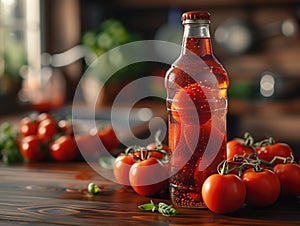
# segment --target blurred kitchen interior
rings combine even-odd
[[[155,39],[181,43],[182,29],[180,18],[182,12],[193,10],[209,11],[212,16],[211,31],[214,53],[227,70],[230,77],[228,130],[230,138],[243,135],[246,130],[258,139],[270,136],[291,144],[296,152],[300,153],[300,21],[300,0],[229,0],[225,1],[221,0],[200,1],[196,0],[183,1],[177,0],[124,0],[120,1],[114,0],[107,1],[93,0],[0,0],[0,100],[2,104],[0,108],[0,115],[12,114],[31,107],[28,102],[34,102],[33,99],[40,96],[44,98],[56,99],[53,108],[72,103],[75,90],[81,77],[86,69],[91,56],[98,56],[114,47],[134,40]],[[115,86],[123,85],[131,79],[147,75],[163,76],[169,65],[154,63],[145,63],[121,71],[114,80],[105,85],[111,86],[101,101],[108,105],[114,95]],[[109,37],[112,27],[116,28],[118,35]],[[161,89],[162,85],[154,82],[153,86]],[[90,51],[87,58],[86,52],[87,48]],[[49,87],[43,83],[51,83]],[[37,109],[44,107],[36,105]],[[43,74],[42,79],[38,74]]]

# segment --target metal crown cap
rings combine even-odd
[[[186,12],[182,14],[182,21],[184,24],[187,23],[209,23],[210,21],[210,14],[208,12],[196,11],[189,11],[191,12]]]

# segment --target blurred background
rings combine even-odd
[[[272,136],[281,141],[291,143],[299,157],[300,143],[300,0],[226,0],[199,1],[162,0],[112,0],[108,1],[100,0],[0,0],[0,115],[9,115],[30,109],[41,111],[49,111],[72,103],[76,88],[87,67],[96,57],[117,46],[136,40],[154,39],[174,42],[180,44],[182,36],[181,14],[186,11],[194,10],[209,11],[212,17],[211,32],[214,53],[226,69],[230,77],[228,129],[229,138],[241,136],[247,131],[258,139]],[[134,64],[119,71],[105,86],[109,87],[101,97],[99,105],[109,105],[119,89],[133,79],[143,76],[163,76],[169,66],[157,63]],[[96,93],[101,85],[101,78],[91,74],[83,84],[82,91],[85,101],[89,102],[89,95]],[[108,60],[107,66],[113,67],[120,55]],[[159,92],[163,92],[162,85],[154,82],[151,86]],[[161,100],[153,104],[164,107]]]

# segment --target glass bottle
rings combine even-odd
[[[169,146],[172,153],[170,161],[171,166],[170,191],[170,196],[174,205],[182,207],[193,208],[205,208],[202,198],[201,191],[203,182],[208,176],[217,172],[217,167],[225,157],[226,147],[226,125],[227,103],[228,77],[226,72],[222,66],[213,55],[209,30],[210,14],[206,12],[187,12],[182,15],[182,21],[184,26],[184,30],[181,53],[177,60],[172,64],[171,68],[167,71],[165,79],[165,85],[167,93],[168,124],[169,134]]]

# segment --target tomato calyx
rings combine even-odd
[[[113,163],[113,172],[117,182],[125,186],[130,186],[137,194],[145,196],[151,196],[167,189],[168,188],[169,170],[169,150],[167,145],[163,145],[159,139],[160,132],[159,130],[156,134],[155,142],[151,143],[145,147],[141,146],[131,146],[126,149],[123,153],[120,153]]]
[[[125,150],[124,154],[127,155],[132,155],[133,157],[134,162],[138,162],[146,160],[154,156],[153,153],[157,153],[161,155],[162,156],[161,158],[155,157],[159,160],[164,163],[170,162],[169,161],[169,157],[170,153],[164,149],[164,146],[159,138],[159,137],[162,131],[158,130],[155,135],[155,143],[154,147],[149,148],[149,146],[145,147],[141,146],[130,146]]]
[[[294,161],[293,151],[289,145],[285,143],[280,143],[275,141],[274,137],[269,137],[260,141],[255,141],[249,132],[245,132],[243,139],[235,139],[227,142],[227,161],[229,161],[228,165],[230,166],[229,172],[233,173],[232,172],[240,174],[247,168],[253,168],[257,172],[261,171],[261,168],[273,168],[276,164],[285,163],[290,163]]]
[[[254,144],[257,153],[260,159],[264,160],[265,165],[271,167],[283,162],[285,160],[279,157],[288,158],[293,158],[292,155],[294,154],[292,149],[288,144],[281,142],[276,142],[274,138],[270,137]]]
[[[222,175],[226,175],[235,172],[237,172],[238,176],[241,176],[246,169],[253,168],[255,172],[260,172],[264,170],[264,168],[272,168],[272,167],[274,163],[275,162],[279,160],[284,164],[295,163],[293,155],[290,157],[274,156],[274,158],[269,162],[261,159],[257,154],[254,154],[246,158],[244,155],[236,155],[233,159],[233,161],[224,160],[219,164],[217,169],[219,174]]]
[[[256,153],[255,145],[255,141],[253,137],[249,132],[245,132],[244,135],[243,139],[241,140],[243,141],[242,144],[245,147],[249,148],[253,150],[253,153]]]
[[[206,178],[202,186],[201,192],[203,200],[206,206],[212,211],[217,213],[224,214],[234,212],[241,208],[245,201],[246,197],[246,187],[241,178],[241,177],[231,172],[232,170],[229,164],[230,162],[226,159],[220,163],[217,168],[219,174],[213,174]]]
[[[244,171],[250,167],[250,168],[254,168],[255,171],[258,172],[262,170],[260,166],[260,162],[246,157],[244,156],[235,156],[233,160],[233,161],[224,160],[218,165],[217,170],[220,175],[225,175],[237,172],[238,176],[241,176]],[[230,165],[235,163],[236,163],[238,163],[236,165],[232,166]]]
[[[163,155],[162,159],[158,159],[163,162],[168,162],[169,160],[169,155],[165,150],[157,148],[158,149],[149,149],[145,147],[139,146],[129,146],[125,151],[125,155],[132,155],[135,162],[143,161],[148,159],[152,156],[151,153],[159,153]]]
[[[226,150],[227,160],[232,161],[234,158],[236,156],[242,155],[246,157],[250,157],[253,155],[257,154],[256,149],[254,145],[254,139],[249,132],[246,132],[243,137],[244,138],[236,138],[232,140],[227,142],[227,152]]]
[[[220,175],[226,175],[230,173],[233,169],[234,168],[230,169],[229,164],[230,163],[226,160],[224,160],[218,165],[217,170]]]

